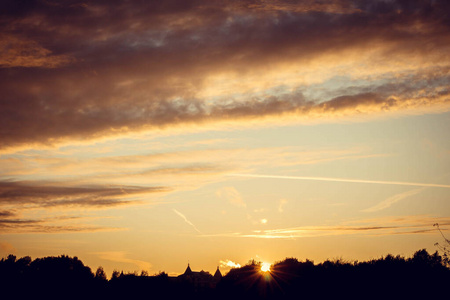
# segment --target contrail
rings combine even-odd
[[[184,219],[184,221],[195,229],[198,233],[202,234],[202,232],[197,229],[195,225],[191,222],[181,213],[175,209],[172,210],[183,219]]]
[[[263,178],[281,179],[302,180],[309,180],[320,181],[337,182],[360,183],[378,184],[393,185],[414,186],[427,187],[431,187],[450,188],[450,185],[441,184],[425,183],[402,182],[396,181],[383,181],[371,180],[349,179],[340,178],[322,177],[316,177],[294,176],[288,176],[270,175],[248,174],[229,174],[228,176],[242,177]]]

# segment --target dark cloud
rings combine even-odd
[[[13,211],[0,210],[0,218],[7,218],[15,216],[15,213],[11,212]]]
[[[4,226],[4,227],[20,225],[27,224],[34,224],[42,222],[43,221],[34,220],[30,220],[12,219],[0,219],[0,225]]]
[[[0,231],[7,233],[55,233],[66,232],[64,233],[73,232],[85,232],[106,231],[117,230],[117,228],[111,228],[98,226],[82,225],[52,225],[48,222],[44,220],[23,220],[19,219],[15,220],[6,220],[0,219]]]
[[[39,182],[0,181],[0,208],[6,208],[0,211],[0,228],[1,232],[16,233],[38,232],[43,233],[70,232],[87,232],[111,230],[118,230],[115,228],[85,224],[86,215],[66,215],[60,210],[55,210],[56,215],[43,218],[33,213],[33,209],[44,209],[48,212],[50,208],[67,209],[96,209],[113,208],[118,206],[142,203],[142,198],[150,194],[168,191],[170,189],[163,187],[112,186],[62,186],[56,183]]]
[[[373,226],[369,227],[345,227],[325,228],[319,228],[314,230],[323,230],[342,231],[367,231],[378,230],[395,229],[400,227],[398,226]]]
[[[58,142],[67,139],[87,139],[156,127],[178,126],[185,123],[202,124],[218,121],[282,115],[288,113],[302,115],[323,110],[328,113],[376,105],[383,110],[419,105],[409,102],[422,92],[418,85],[426,85],[425,94],[430,96],[424,105],[431,105],[448,96],[449,74],[431,67],[450,60],[450,5],[448,1],[315,1],[304,1],[299,4],[293,1],[116,1],[3,1],[0,5],[0,52],[0,148],[25,144]],[[373,49],[380,49],[373,62],[422,57],[423,66],[410,74],[420,79],[397,78],[395,83],[377,83],[365,90],[355,88],[342,95],[315,99],[306,98],[302,91],[281,95],[245,95],[245,99],[230,96],[220,99],[208,99],[198,93],[208,85],[208,77],[229,72],[239,78],[253,72],[266,72],[281,64],[297,65],[300,70],[328,55],[369,53]],[[424,69],[431,70],[431,75],[421,74]],[[441,95],[433,94],[438,86]]]
[[[4,181],[0,183],[0,205],[9,205],[32,208],[33,207],[79,207],[106,208],[120,205],[136,203],[136,200],[129,200],[130,197],[160,192],[168,191],[166,187],[161,187],[105,186],[83,187],[73,187],[59,186],[55,184],[35,183]]]

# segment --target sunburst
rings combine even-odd
[[[261,271],[264,272],[270,272],[271,264],[266,262],[263,262],[261,265]]]

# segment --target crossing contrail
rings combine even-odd
[[[450,185],[429,183],[402,182],[400,181],[382,181],[374,180],[352,179],[339,178],[325,177],[320,177],[298,176],[287,176],[273,175],[251,174],[229,174],[229,176],[241,177],[262,178],[282,179],[299,180],[325,181],[332,182],[362,183],[376,184],[395,185],[412,186],[427,187],[431,187],[450,188]]]

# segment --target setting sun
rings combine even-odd
[[[270,270],[271,264],[269,263],[263,262],[265,263],[262,263],[261,267],[261,271],[264,272],[269,272]]]

